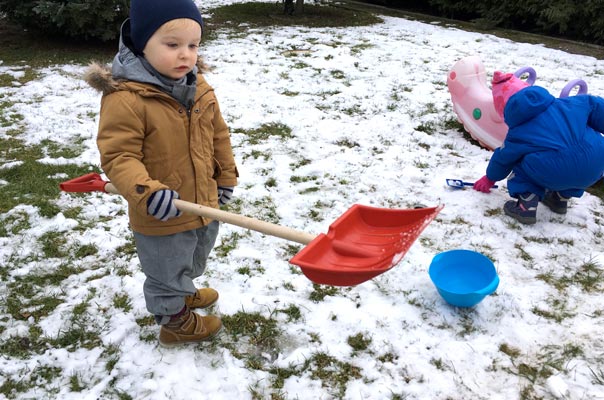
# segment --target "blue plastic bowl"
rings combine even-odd
[[[430,264],[429,273],[431,279],[440,294],[447,303],[459,307],[471,307],[476,305],[496,290],[499,284],[499,279],[493,262],[483,254],[469,250],[450,250],[436,255]]]

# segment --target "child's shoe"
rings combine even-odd
[[[170,347],[187,343],[194,343],[211,340],[222,330],[222,323],[219,317],[211,315],[209,316],[202,316],[191,311],[186,307],[182,315],[173,317],[167,324],[161,326],[159,337],[159,344],[164,347]]]
[[[509,201],[505,203],[503,208],[506,215],[510,216],[522,223],[530,225],[536,223],[536,213],[539,200],[536,194],[529,193],[524,193],[519,196],[517,201]]]
[[[202,288],[197,290],[197,292],[193,295],[185,296],[185,305],[190,308],[206,308],[216,303],[218,299],[219,295],[217,291],[213,289],[209,288]]]
[[[559,214],[566,214],[567,212],[569,198],[562,197],[558,192],[552,191],[546,191],[544,198],[542,201],[544,205],[545,205],[553,212]]]

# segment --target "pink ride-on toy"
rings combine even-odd
[[[508,129],[505,123],[495,110],[491,90],[487,85],[486,72],[483,64],[478,56],[468,56],[456,62],[448,74],[447,83],[453,105],[453,109],[466,131],[483,146],[491,150],[501,146],[507,134]],[[587,94],[587,85],[583,80],[575,79],[567,84],[561,92],[559,97],[567,97],[575,86],[579,88],[577,94]],[[533,85],[536,79],[536,71],[531,67],[522,67],[513,74],[519,78],[528,73],[526,81],[528,85]]]

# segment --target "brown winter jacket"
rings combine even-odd
[[[86,72],[85,80],[94,88],[102,92],[100,118],[97,141],[101,157],[101,166],[109,179],[128,202],[131,228],[137,232],[148,235],[166,235],[198,228],[210,222],[209,220],[188,214],[162,222],[147,214],[147,200],[153,192],[163,189],[171,189],[179,193],[182,200],[218,208],[217,186],[236,186],[238,174],[232,150],[228,128],[222,116],[213,88],[198,73],[195,100],[189,116],[183,106],[171,96],[152,85],[129,81],[117,81],[112,79],[110,68],[93,63]]]

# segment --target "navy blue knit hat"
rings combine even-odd
[[[131,37],[134,49],[142,53],[145,46],[150,37],[158,30],[160,26],[169,21],[176,19],[185,18],[194,20],[203,28],[201,15],[198,8],[192,0],[132,0],[130,7],[130,21]]]

